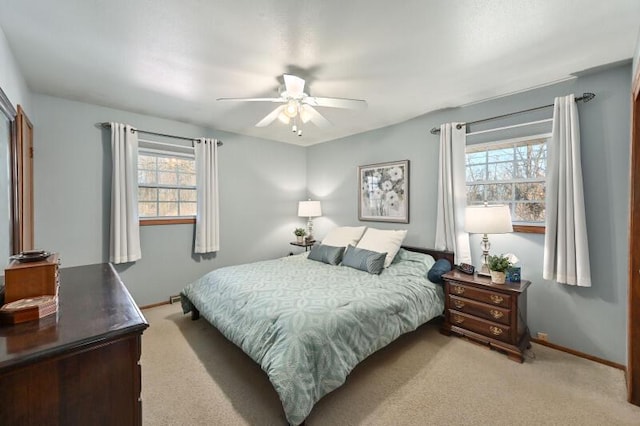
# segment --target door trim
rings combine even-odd
[[[33,174],[33,126],[22,107],[18,105],[14,125],[15,130],[12,145],[12,159],[13,195],[12,210],[13,233],[12,239],[13,243],[13,252],[18,253],[33,248],[34,242]]]
[[[628,307],[628,345],[627,380],[628,402],[640,406],[640,64],[633,79],[631,102],[631,156],[630,179],[630,211],[629,234]]]

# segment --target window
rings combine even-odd
[[[189,154],[145,148],[140,145],[138,159],[138,207],[140,219],[168,219],[193,218],[196,214],[196,185],[195,162],[193,154]]]
[[[545,200],[547,149],[547,144],[550,134],[466,146],[466,170],[467,204],[481,204],[486,201],[492,204],[509,204],[514,225],[544,226],[545,216]]]

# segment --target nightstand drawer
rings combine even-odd
[[[449,290],[449,294],[471,299],[489,304],[494,306],[509,307],[511,303],[511,295],[481,289],[465,285],[458,282],[449,282],[450,289]]]
[[[476,316],[503,324],[509,325],[510,321],[510,310],[503,308],[452,295],[449,295],[449,306],[453,309]]]
[[[450,320],[452,325],[472,331],[487,337],[507,342],[510,340],[510,327],[476,318],[454,310],[450,310]]]

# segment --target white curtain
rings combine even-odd
[[[567,284],[589,287],[591,283],[590,267],[582,179],[578,112],[574,95],[555,98],[552,137],[548,152],[546,195],[546,224],[544,254],[543,278]]]
[[[138,148],[138,135],[130,125],[111,122],[112,171],[111,210],[110,239],[110,262],[117,263],[133,262],[141,258],[141,253],[139,232],[137,170]]]
[[[202,138],[195,143],[196,176],[197,198],[197,215],[196,219],[194,253],[205,253],[219,251],[219,211],[217,166],[217,140]]]
[[[466,136],[466,126],[461,126],[461,130],[456,128],[457,123],[441,124],[440,134],[439,172],[435,246],[436,250],[447,250],[454,251],[456,263],[471,263],[469,236],[464,230],[464,218],[466,202],[465,154]]]

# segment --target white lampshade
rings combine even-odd
[[[507,205],[476,205],[472,206],[467,206],[465,212],[465,231],[470,233],[489,234],[499,234],[513,232],[510,210]]]
[[[300,201],[298,208],[298,216],[303,217],[317,217],[322,215],[321,206],[320,201],[314,201],[308,200],[310,201]]]

